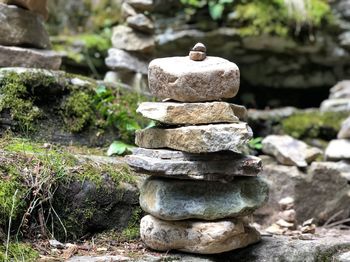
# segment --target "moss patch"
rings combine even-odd
[[[345,120],[349,113],[343,112],[327,112],[311,111],[309,112],[297,113],[285,119],[281,122],[284,133],[288,134],[298,139],[313,138],[319,138],[323,139],[328,140],[335,138],[341,126],[341,123]]]

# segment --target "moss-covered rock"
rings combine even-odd
[[[110,143],[115,139],[121,138],[128,143],[133,143],[133,134],[136,129],[146,126],[149,122],[136,114],[136,108],[139,102],[146,100],[142,95],[117,87],[111,87],[92,79],[59,71],[52,71],[36,69],[10,68],[0,69],[0,133],[9,128],[18,134],[66,144],[75,143],[89,145],[105,145]]]

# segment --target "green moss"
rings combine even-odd
[[[128,227],[121,232],[121,238],[125,241],[130,241],[136,239],[140,237],[140,222],[142,215],[142,210],[140,207],[136,207],[133,211],[132,215],[128,224]]]
[[[282,121],[282,128],[285,133],[299,139],[312,138],[319,138],[328,140],[335,138],[338,131],[340,130],[341,124],[346,118],[349,115],[345,112],[329,112],[309,111],[311,112],[297,113],[283,120]]]
[[[22,243],[11,243],[9,246],[8,250],[8,254],[7,259],[5,255],[6,251],[6,247],[4,246],[0,246],[0,261],[7,261],[22,262],[24,261],[28,262],[35,261],[39,258],[39,253],[35,250],[28,244]]]
[[[56,81],[53,77],[43,74],[37,74],[25,73],[19,74],[12,72],[10,72],[1,77],[0,82],[0,112],[7,110],[10,112],[12,118],[19,123],[19,127],[23,130],[33,130],[35,121],[40,117],[41,113],[40,109],[35,104],[35,100],[33,96],[37,88],[47,88]]]

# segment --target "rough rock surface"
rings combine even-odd
[[[350,160],[350,139],[339,139],[335,140],[332,140],[328,145],[325,152],[325,156],[327,160]]]
[[[15,47],[3,46],[0,45],[0,67],[19,67],[36,68],[40,68],[52,70],[58,70],[60,67],[62,61],[61,57],[58,53],[53,51],[36,49]]]
[[[126,21],[128,26],[136,30],[138,30],[145,33],[153,33],[154,31],[154,25],[151,19],[146,16],[143,14],[136,14],[138,15],[130,16],[128,17]]]
[[[18,7],[11,5],[0,4],[0,25],[0,45],[11,46],[27,46],[39,48],[46,49],[50,47],[50,42],[48,34],[45,29],[44,25],[43,20],[40,16],[34,13]]]
[[[16,5],[20,7],[24,8],[37,13],[41,15],[45,20],[48,18],[48,13],[47,0],[0,0],[0,3],[3,3],[11,5]]]
[[[152,52],[155,47],[155,42],[153,37],[149,35],[135,31],[131,28],[123,25],[120,25],[113,28],[112,40],[112,44],[115,48],[133,52],[149,53]]]
[[[262,140],[262,150],[265,154],[269,154],[275,156],[279,163],[287,165],[295,165],[299,167],[305,167],[312,161],[322,154],[321,150],[317,148],[309,146],[303,142],[286,135],[281,136],[277,135],[271,135]]]
[[[268,188],[265,182],[258,178],[254,177],[238,177],[233,182],[227,183],[208,181],[178,180],[154,177],[149,177],[144,183],[140,191],[140,204],[143,210],[161,219],[168,220],[198,219],[209,220],[213,220],[230,217],[239,217],[251,214],[256,209],[261,206],[267,201],[268,195]]]
[[[142,60],[136,56],[125,51],[120,49],[114,48],[112,48],[108,50],[108,56],[105,60],[107,66],[112,70],[125,71],[139,72],[143,74],[147,74],[148,71],[147,66],[148,68],[148,64],[147,62]]]
[[[152,94],[159,98],[169,98],[177,101],[188,102],[194,102],[218,100],[234,97],[238,92],[240,81],[240,73],[237,65],[222,58],[216,57],[208,57],[203,61],[198,62],[190,60],[189,57],[172,57],[168,58],[162,58],[153,60],[149,66],[149,87]]]
[[[238,153],[242,153],[246,145],[252,136],[252,132],[250,128],[246,123],[240,122],[241,123],[194,126],[191,126],[169,129],[151,128],[142,130],[136,132],[136,138],[135,142],[138,146],[146,148],[169,148],[183,151],[191,153],[204,153],[228,150]]]
[[[230,152],[203,154],[194,154],[184,153],[180,151],[160,150],[154,150],[138,148],[133,151],[133,155],[127,156],[126,160],[129,166],[133,167],[137,172],[160,176],[165,176],[171,178],[189,179],[217,181],[231,181],[237,176],[256,176],[262,169],[261,161],[259,158],[252,156],[246,156]]]
[[[322,112],[329,111],[350,111],[350,99],[348,98],[341,98],[337,99],[328,99],[323,101],[320,107],[320,109]]]
[[[350,80],[345,80],[338,82],[335,86],[330,89],[330,97],[328,98],[333,99],[350,98]]]
[[[339,131],[338,136],[339,139],[350,139],[350,117],[348,117],[342,124],[341,130]]]
[[[245,247],[260,240],[260,234],[254,229],[245,225],[242,221],[233,219],[209,222],[207,221],[193,221],[189,220],[185,221],[164,221],[149,215],[142,218],[140,231],[142,239],[147,246],[153,249],[161,251],[177,250],[194,253],[205,254],[212,254],[225,252]]]
[[[137,112],[142,114],[144,117],[168,124],[179,125],[193,125],[200,124],[223,123],[230,123],[237,122],[240,120],[244,120],[246,116],[246,111],[245,107],[224,102],[193,103],[156,102],[144,102],[138,107]]]
[[[289,166],[279,165],[275,163],[263,164],[264,168],[260,175],[269,184],[269,199],[266,205],[255,212],[256,217],[265,223],[270,223],[276,220],[279,210],[279,206],[278,202],[282,199],[291,196],[294,200],[297,221],[301,223],[307,219],[314,218],[316,223],[322,224],[326,222],[329,218],[338,213],[337,220],[345,219],[350,216],[350,209],[349,205],[350,199],[350,186],[348,183],[350,176],[350,164],[343,162],[333,163],[335,162],[313,162],[306,172],[301,172],[296,166]]]
[[[126,2],[132,6],[136,9],[140,11],[152,11],[152,10],[154,6],[153,0],[127,0]]]

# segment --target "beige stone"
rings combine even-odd
[[[245,247],[256,242],[260,241],[260,234],[253,228],[246,225],[240,220],[234,220],[234,219],[209,222],[207,221],[194,221],[190,220],[173,222],[161,220],[149,215],[148,215],[141,219],[141,226],[140,231],[142,239],[147,246],[155,250],[161,251],[176,250],[187,252],[202,254],[213,254],[225,252]]]
[[[128,51],[144,53],[150,53],[154,50],[155,46],[155,42],[154,37],[140,32],[138,32],[129,27],[122,25],[120,25],[113,28],[112,41],[113,47],[124,50]]]
[[[189,56],[190,59],[194,61],[202,61],[206,59],[206,53],[199,51],[190,51]]]
[[[33,47],[37,48],[46,49],[50,48],[50,43],[49,36],[44,26],[43,19],[37,14],[21,8],[11,5],[0,4],[0,45],[11,46],[22,46]]]
[[[242,153],[253,134],[249,126],[245,123],[239,122],[240,123],[210,125],[194,126],[190,126],[170,129],[152,128],[142,130],[136,132],[136,144],[141,147],[148,148],[169,148],[183,151],[191,153],[199,153],[216,152],[225,150],[229,150],[238,153]]]
[[[47,0],[0,0],[0,3],[2,3],[10,5],[16,5],[18,6],[37,13],[41,15],[46,21],[48,17],[48,11]]]
[[[155,59],[149,64],[149,87],[152,94],[159,98],[164,99],[169,98],[177,101],[186,102],[198,102],[218,100],[231,98],[235,96],[239,90],[240,78],[240,73],[237,65],[222,58],[209,56],[203,61],[199,62],[189,59],[189,57],[175,57]]]
[[[245,107],[227,103],[225,102],[192,103],[157,102],[144,102],[138,107],[137,112],[142,114],[144,117],[168,124],[173,125],[194,125],[199,124],[222,123],[233,123],[246,118],[246,111]]]

